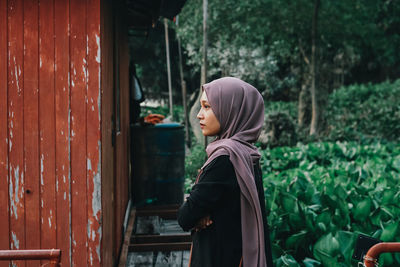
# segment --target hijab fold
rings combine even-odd
[[[221,129],[219,134],[214,141],[209,144],[206,149],[208,158],[202,169],[218,156],[224,155],[228,155],[234,167],[241,193],[240,199],[241,203],[242,245],[243,261],[243,265],[250,267],[263,267],[267,266],[266,262],[263,219],[255,181],[254,164],[259,161],[260,155],[257,149],[253,144],[259,137],[264,120],[264,102],[261,95],[255,87],[239,79],[231,77],[225,77],[203,85],[203,88],[213,111],[220,123]]]

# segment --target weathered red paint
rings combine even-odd
[[[9,0],[0,2],[0,127],[7,130],[0,132],[0,218],[8,218],[0,221],[0,249],[21,249],[58,248],[62,250],[62,266],[112,266],[116,262],[121,240],[123,220],[128,199],[129,98],[128,83],[128,47],[124,29],[113,27],[113,18],[117,16],[120,26],[124,24],[121,15],[124,10],[121,6],[115,9],[109,8],[114,4],[109,0],[72,0],[66,1],[44,0]],[[119,31],[118,44],[120,52],[119,68],[120,72],[121,129],[114,147],[111,143],[112,117],[115,113],[113,100],[114,80],[114,53],[113,38],[115,29]],[[16,262],[16,266],[40,266],[38,261]],[[0,262],[0,267],[9,265],[4,262]]]
[[[40,210],[39,201],[40,189],[37,177],[39,173],[39,145],[38,122],[39,115],[38,112],[39,108],[38,95],[39,91],[38,76],[38,68],[39,64],[38,53],[38,1],[24,1],[24,10],[30,10],[24,13],[24,70],[24,74],[23,78],[24,82],[24,161],[25,183],[25,225],[29,225],[26,229],[26,249],[35,249],[40,248]],[[28,261],[27,266],[40,267],[40,261]]]
[[[55,154],[55,105],[54,101],[55,95],[54,89],[55,73],[54,48],[54,4],[52,0],[40,1],[39,8],[39,101],[39,149],[40,171],[40,199],[41,248],[54,248],[56,245],[56,213]]]
[[[70,254],[71,250],[70,245],[71,238],[70,227],[70,179],[69,144],[70,140],[69,123],[70,99],[69,68],[69,37],[68,26],[69,28],[69,1],[54,1],[55,16],[54,20],[55,28],[55,103],[56,124],[55,126],[56,148],[56,178],[57,228],[57,248],[62,249],[61,262],[62,266],[70,266]]]
[[[71,91],[71,134],[71,193],[72,215],[71,219],[72,243],[72,266],[79,266],[87,262],[87,191],[86,193],[87,184],[86,171],[87,167],[86,124],[87,82],[87,60],[86,55],[87,49],[86,26],[86,1],[76,0],[70,0],[70,10],[75,11],[70,13],[70,49],[71,53],[70,57]]]
[[[8,71],[7,48],[8,44],[7,35],[7,1],[0,1],[0,129],[2,129],[0,132],[0,204],[0,218],[4,218],[0,222],[0,245],[0,249],[9,249],[10,240],[9,239],[9,195],[8,191],[9,186],[8,165],[8,113],[7,115],[8,107],[8,101],[7,97],[8,93],[7,84]],[[10,265],[6,262],[0,262],[0,267],[7,267]]]
[[[87,182],[88,216],[88,259],[87,266],[99,266],[101,261],[100,243],[102,231],[100,221],[102,216],[101,209],[101,163],[100,159],[101,153],[100,149],[101,139],[101,119],[100,114],[101,106],[101,95],[100,88],[101,70],[100,23],[100,6],[97,0],[89,0],[88,5],[87,20],[88,52],[87,58],[88,64],[88,74],[87,78],[88,84],[86,113],[87,115]]]
[[[9,175],[10,221],[10,245],[11,249],[20,249],[25,247],[25,225],[24,188],[24,162],[23,139],[23,45],[23,16],[23,4],[22,0],[8,2],[8,52],[8,135],[9,167],[8,171]],[[16,261],[15,266],[25,266],[25,262]]]

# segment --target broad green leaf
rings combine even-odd
[[[381,255],[380,253],[379,260],[379,266],[388,266],[392,265],[394,261],[393,256],[391,253],[382,253]]]
[[[392,165],[399,173],[400,171],[400,155],[396,156],[393,160]]]
[[[332,259],[336,257],[340,251],[340,245],[337,239],[333,236],[332,237],[332,233],[329,233],[329,234],[322,236],[316,243],[314,247],[314,255],[317,259],[322,261],[323,262],[327,261],[327,257]]]
[[[293,257],[293,256],[289,254],[284,254],[286,255],[282,255],[276,262],[276,267],[300,267],[300,266],[297,262]]]
[[[337,238],[340,245],[340,251],[344,258],[347,263],[350,264],[351,260],[351,256],[354,249],[355,244],[356,236],[354,233],[346,231],[338,231],[337,234]]]
[[[303,245],[303,244],[305,240],[307,235],[307,231],[304,230],[296,234],[289,236],[289,237],[286,241],[286,248],[291,249],[289,248],[293,248],[296,249],[298,246]]]
[[[388,225],[384,227],[384,228],[380,237],[380,239],[384,242],[386,242],[393,241],[396,236],[399,224],[398,221],[395,221]]]
[[[321,266],[321,262],[318,261],[313,259],[309,258],[306,257],[303,261],[304,266],[307,267],[316,267]]]
[[[353,215],[354,219],[355,219],[359,221],[365,221],[370,215],[372,202],[370,198],[367,198],[357,203],[356,207],[354,208]]]

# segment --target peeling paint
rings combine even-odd
[[[19,243],[19,241],[15,233],[13,232],[11,232],[12,238],[12,243],[11,245],[14,250],[14,248],[18,249],[20,248]]]
[[[92,170],[91,161],[88,157],[87,159],[87,169],[88,171]]]
[[[97,172],[94,176],[93,178],[94,186],[92,194],[92,205],[93,215],[95,216],[97,221],[99,221],[100,217],[99,219],[101,208],[101,181],[100,172]]]
[[[14,167],[14,179],[10,179],[9,190],[10,201],[11,211],[11,216],[15,216],[15,219],[18,219],[17,207],[19,203],[19,194],[18,196],[19,188],[19,182],[20,184],[19,177],[19,167],[18,165],[15,169]],[[13,167],[11,165],[10,169],[11,173],[13,171]]]
[[[93,257],[91,248],[89,246],[90,263],[92,267],[93,265]]]
[[[40,173],[41,185],[44,185],[43,175],[44,169],[44,154],[41,154],[41,159],[40,157],[41,163],[41,169]]]
[[[99,242],[97,246],[96,247],[96,252],[98,257],[98,261],[101,262],[101,257],[100,250],[101,246],[102,232],[102,226],[100,225],[98,230]]]
[[[64,192],[64,200],[66,200],[66,192]]]
[[[74,137],[75,135],[74,130],[71,131],[71,136]]]
[[[100,36],[97,34],[95,35],[96,39],[97,49],[96,62],[99,63],[100,63],[101,54],[100,51],[101,53],[100,46]]]

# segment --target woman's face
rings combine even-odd
[[[206,136],[213,136],[217,135],[220,131],[220,124],[213,111],[209,102],[208,101],[205,91],[204,90],[200,99],[201,108],[198,114],[197,113],[197,117],[200,121],[200,126],[202,130],[203,135]]]

